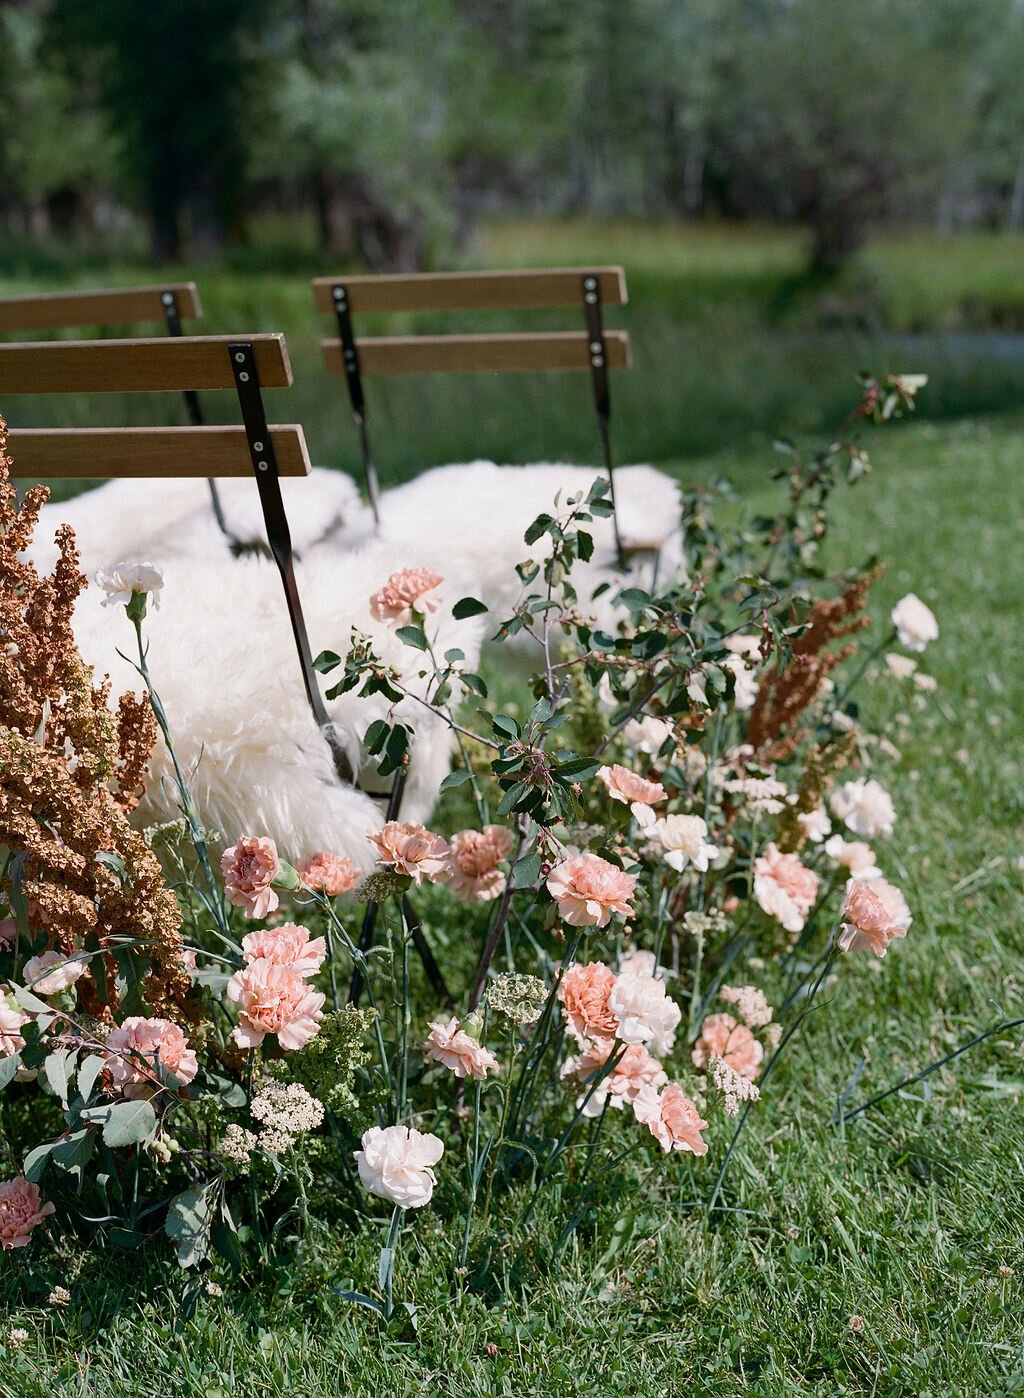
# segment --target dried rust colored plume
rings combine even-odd
[[[816,600],[810,610],[806,628],[792,643],[792,659],[781,672],[771,671],[762,676],[757,697],[748,721],[747,739],[763,761],[777,762],[788,760],[809,731],[799,725],[805,712],[819,695],[823,683],[834,669],[857,648],[853,645],[834,645],[870,626],[870,619],[864,613],[869,590],[880,574],[881,569],[874,569],[850,581],[836,598]]]
[[[105,954],[90,961],[90,976],[78,984],[94,1012],[116,997],[118,983],[132,985],[148,971],[141,993],[153,1013],[189,1013],[192,983],[183,966],[180,912],[153,853],[126,818],[139,799],[142,777],[156,737],[156,725],[148,700],[122,695],[115,715],[108,706],[109,683],[97,684],[77,648],[70,621],[84,583],[71,529],[63,525],[56,536],[60,554],[52,575],[43,577],[20,555],[30,543],[47,490],[37,485],[18,506],[10,472],[6,423],[0,417],[0,844],[12,852],[0,877],[0,894],[15,907],[27,905],[28,922],[36,937],[45,932],[53,946],[69,952],[74,944]]]

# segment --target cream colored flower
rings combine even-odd
[[[709,868],[709,862],[718,852],[717,847],[707,840],[708,826],[702,817],[684,814],[673,814],[659,819],[645,831],[645,838],[662,849],[665,863],[678,872],[682,872],[689,864],[702,873]]]
[[[913,593],[909,593],[896,604],[891,613],[891,620],[896,628],[900,643],[913,652],[923,652],[929,643],[938,638],[939,630],[935,616],[927,606]]]
[[[123,561],[98,570],[94,576],[94,581],[106,594],[101,606],[128,606],[134,593],[145,594],[151,598],[155,610],[159,608],[159,593],[165,584],[162,570],[148,562]]]
[[[862,777],[848,782],[833,792],[830,801],[831,812],[855,834],[869,840],[880,836],[887,837],[892,834],[896,817],[892,800],[888,793],[876,780]]]
[[[616,1036],[626,1044],[650,1044],[655,1054],[664,1055],[671,1050],[681,1017],[681,1009],[666,993],[664,983],[650,975],[626,973],[617,977],[608,997],[608,1009],[617,1021]]]

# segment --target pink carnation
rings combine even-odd
[[[580,1055],[567,1060],[561,1076],[575,1076],[584,1088],[577,1104],[585,1117],[599,1116],[607,1101],[613,1107],[621,1108],[625,1104],[632,1104],[643,1087],[650,1086],[656,1090],[668,1082],[667,1075],[658,1061],[643,1044],[629,1045],[624,1051],[616,1050],[621,1055],[612,1071],[591,1091],[593,1077],[605,1066],[613,1048],[613,1041],[606,1039],[588,1044]]]
[[[463,902],[488,901],[500,896],[506,885],[506,874],[498,868],[500,862],[509,858],[515,846],[515,839],[511,831],[499,825],[486,825],[482,831],[465,830],[452,837],[448,868],[441,874],[441,879]]]
[[[39,1186],[20,1175],[0,1184],[0,1248],[8,1250],[29,1245],[31,1231],[55,1210],[52,1202],[42,1203]]]
[[[647,1126],[664,1151],[687,1151],[699,1155],[706,1155],[708,1148],[699,1134],[710,1124],[701,1118],[695,1104],[685,1096],[678,1084],[670,1083],[660,1092],[651,1084],[641,1087],[632,1105],[638,1121]]]
[[[454,1016],[447,1020],[430,1021],[430,1031],[424,1049],[425,1057],[448,1068],[459,1078],[470,1076],[477,1079],[484,1079],[489,1071],[496,1071],[501,1067],[496,1057],[477,1040],[460,1027],[458,1019]]]
[[[413,609],[423,613],[436,611],[440,600],[427,595],[443,581],[443,577],[430,569],[410,568],[393,573],[384,587],[370,597],[370,610],[375,619],[396,626],[407,624],[412,618]]]
[[[806,917],[818,895],[819,877],[804,865],[796,855],[780,852],[774,843],[769,843],[765,848],[764,854],[756,859],[754,865],[754,892],[757,902],[764,911],[779,921],[784,929],[792,933],[799,933],[805,925]]]
[[[635,818],[641,826],[646,827],[653,823],[655,818],[651,808],[667,799],[667,792],[661,783],[644,779],[619,763],[599,768],[597,777],[604,785],[613,800],[629,805]]]
[[[548,891],[558,904],[559,917],[571,926],[606,926],[614,913],[630,916],[633,911],[629,901],[633,894],[636,879],[617,866],[592,853],[585,852],[571,856],[553,868],[547,879]]]
[[[298,869],[299,876],[307,888],[321,892],[330,897],[340,896],[353,890],[361,880],[359,870],[350,859],[325,851],[312,854]]]
[[[422,825],[410,822],[390,821],[385,824],[379,832],[368,836],[369,841],[378,848],[378,863],[392,867],[399,873],[410,877],[419,886],[424,879],[433,880],[447,871],[449,858],[449,846],[443,838],[429,831]]]
[[[719,1013],[708,1016],[701,1029],[701,1033],[692,1050],[692,1061],[697,1068],[704,1069],[712,1058],[720,1058],[736,1073],[752,1081],[756,1079],[764,1054],[763,1046],[754,1036],[749,1028],[727,1013]]]
[[[20,1031],[23,1026],[29,1022],[32,1017],[0,992],[0,1057],[8,1057],[18,1053],[25,1047],[25,1041]]]
[[[312,990],[296,970],[261,958],[244,967],[232,976],[226,988],[227,999],[239,1006],[240,1020],[232,1035],[236,1043],[245,1048],[258,1047],[267,1034],[275,1034],[283,1049],[299,1049],[318,1032],[325,996]]]
[[[289,967],[305,978],[314,975],[323,964],[327,952],[325,938],[310,939],[309,929],[292,923],[282,923],[270,929],[258,930],[246,935],[242,942],[243,959],[248,965],[261,958],[276,965]]]
[[[893,940],[905,937],[912,920],[906,903],[900,891],[883,879],[879,878],[868,882],[850,880],[847,885],[838,945],[842,951],[870,950],[880,958],[886,956],[889,943]]]
[[[618,1019],[609,1007],[609,998],[617,978],[604,962],[593,962],[583,965],[575,964],[566,971],[558,988],[558,997],[562,1004],[569,1030],[582,1046],[592,1039],[614,1039],[618,1029]]]
[[[134,1016],[126,1019],[108,1035],[105,1047],[105,1059],[112,1085],[130,1099],[148,1096],[164,1087],[158,1065],[173,1075],[181,1086],[186,1086],[195,1078],[198,1071],[198,1060],[180,1027],[165,1019]]]
[[[222,871],[225,881],[225,892],[229,902],[243,909],[248,917],[263,919],[278,907],[279,899],[272,886],[280,871],[280,862],[274,841],[267,837],[244,837],[222,855]]]

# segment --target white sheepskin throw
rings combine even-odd
[[[145,623],[150,673],[165,705],[182,768],[188,772],[201,819],[231,843],[242,834],[270,834],[284,857],[296,863],[317,850],[330,850],[367,868],[372,852],[365,835],[383,824],[383,803],[338,781],[329,749],[308,708],[277,570],[268,560],[230,558],[204,563],[188,559],[168,565],[158,611],[151,607]],[[323,556],[298,566],[298,578],[312,649],[346,653],[352,626],[372,636],[377,655],[400,670],[410,690],[424,695],[423,654],[400,643],[391,629],[371,617],[368,600],[394,570],[388,549],[374,544],[348,555]],[[92,585],[80,598],[73,625],[85,659],[113,679],[115,693],[142,686],[137,672],[117,653],[134,654],[134,632],[122,608],[102,606],[103,594]],[[428,820],[451,757],[448,725],[410,697],[393,709],[415,732],[403,817]],[[387,790],[361,746],[367,727],[392,708],[381,695],[365,699],[348,693],[326,705],[361,784]],[[169,756],[160,740],[152,758],[146,792],[136,822],[147,826],[177,819],[179,812]],[[449,610],[460,594],[441,587],[442,607],[428,620],[428,633],[437,637],[438,655],[455,646],[465,651],[468,667],[476,668],[482,632],[479,620],[454,621]]]
[[[125,559],[145,560],[160,564],[179,557],[207,558],[232,557],[231,546],[215,520],[206,479],[113,479],[68,501],[44,505],[30,555],[38,569],[50,571],[58,555],[53,539],[58,524],[68,523],[74,528],[84,571],[91,576],[97,569]],[[368,508],[361,503],[355,482],[343,472],[314,467],[309,478],[282,478],[281,487],[295,551],[300,554],[344,529],[352,540],[370,534],[373,523]],[[266,543],[266,536],[258,489],[252,477],[219,479],[216,484],[225,519],[232,536],[247,547]]]
[[[599,468],[562,464],[502,466],[483,460],[431,469],[405,485],[383,492],[379,539],[392,547],[397,566],[430,566],[488,604],[494,621],[507,618],[524,593],[515,566],[529,557],[543,558],[547,538],[530,547],[524,543],[524,533],[538,515],[564,509],[567,498],[585,493],[602,473]],[[624,586],[650,587],[656,573],[663,582],[677,575],[682,563],[680,497],[676,481],[647,464],[619,467],[615,473],[617,512],[623,544],[634,555],[624,573],[617,565],[612,519],[596,517],[586,528],[594,535],[593,559],[574,568],[572,576],[582,610],[591,613],[605,629],[612,629],[626,614],[613,601]],[[346,531],[316,547],[318,552],[331,552],[346,545]],[[611,584],[597,600],[592,594],[603,583]]]

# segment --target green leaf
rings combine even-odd
[[[0,1058],[0,1090],[6,1087],[15,1077],[21,1065],[21,1059],[19,1053]]]
[[[471,780],[471,775],[467,770],[460,769],[452,772],[444,778],[439,787],[440,792],[456,788]]]
[[[140,1231],[127,1229],[122,1227],[113,1227],[108,1230],[106,1235],[111,1244],[120,1250],[128,1251],[137,1249],[146,1241],[146,1235]]]
[[[533,852],[523,857],[514,864],[512,872],[513,876],[513,887],[518,889],[530,887],[535,884],[541,873],[542,861],[540,854]]]
[[[96,862],[114,873],[122,884],[126,884],[130,882],[126,866],[121,856],[113,852],[105,851],[100,851],[95,855]]]
[[[411,625],[398,628],[394,634],[405,644],[425,652],[428,648],[427,639],[423,630],[420,626]]]
[[[185,1268],[195,1265],[206,1257],[209,1250],[213,1211],[209,1186],[199,1185],[182,1192],[170,1202],[165,1223],[165,1232],[177,1245],[177,1256],[179,1265]]]
[[[51,1089],[65,1107],[67,1102],[71,1077],[77,1055],[76,1049],[64,1049],[51,1052],[44,1062],[43,1073]]]
[[[596,759],[576,757],[568,760],[558,765],[557,774],[561,777],[568,777],[578,781],[584,780],[596,774],[602,764]]]
[[[36,1183],[41,1179],[55,1144],[54,1142],[48,1142],[32,1149],[25,1157],[23,1167],[23,1175],[31,1182]]]
[[[341,657],[336,653],[329,650],[325,650],[318,654],[313,663],[313,668],[319,673],[329,673],[341,664]]]
[[[521,729],[517,721],[509,715],[498,713],[491,718],[492,727],[496,733],[507,738],[516,739],[521,738]]]
[[[530,716],[531,721],[541,723],[545,723],[551,718],[554,713],[554,709],[548,698],[542,698],[535,705],[531,711]]]
[[[541,537],[555,522],[549,514],[542,514],[533,521],[524,534],[524,540],[529,546],[538,541]]]
[[[360,1305],[372,1310],[382,1316],[386,1315],[384,1307],[378,1302],[366,1294],[333,1286],[332,1291],[343,1299],[351,1303]]]
[[[87,1127],[71,1133],[58,1142],[54,1143],[51,1151],[54,1162],[64,1169],[70,1171],[84,1166],[92,1156],[98,1132],[92,1128]]]
[[[489,608],[481,601],[472,597],[464,597],[455,604],[452,610],[453,619],[460,620],[486,613]]]
[[[37,1014],[41,1013],[51,1015],[51,1008],[48,1003],[38,997],[23,987],[12,987],[19,1006],[24,1009]]]
[[[102,1125],[104,1144],[114,1148],[145,1142],[156,1130],[156,1114],[150,1102],[144,1098],[116,1103],[105,1107],[85,1109],[81,1115],[83,1120]]]
[[[78,1070],[78,1092],[87,1104],[90,1098],[97,1079],[104,1068],[104,1059],[102,1055],[94,1054],[85,1058],[81,1063]]]

